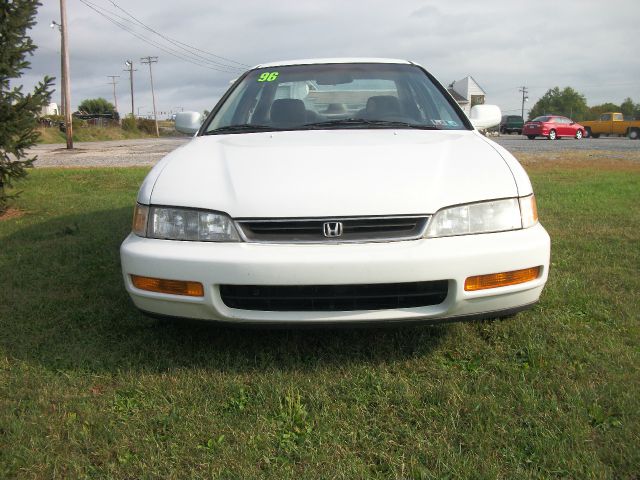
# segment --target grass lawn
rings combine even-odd
[[[638,478],[640,471],[640,165],[614,161],[600,165],[592,158],[587,165],[532,163],[528,168],[536,190],[541,220],[552,236],[552,272],[541,302],[534,309],[504,321],[386,329],[262,331],[195,325],[172,325],[145,318],[134,310],[122,286],[118,247],[129,230],[133,201],[146,169],[36,169],[19,186],[25,191],[15,206],[24,213],[0,222],[0,478],[488,478]]]

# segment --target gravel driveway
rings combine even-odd
[[[151,166],[169,152],[189,141],[190,137],[164,137],[159,139],[145,139],[76,143],[73,151],[67,151],[64,144],[39,145],[30,150],[30,153],[39,155],[35,167],[90,167],[94,166],[107,167],[140,166]],[[582,151],[607,152],[607,156],[632,160],[640,160],[640,141],[623,138],[606,138],[577,140],[573,139],[564,139],[553,141],[543,139],[529,140],[525,137],[504,135],[490,138],[515,154],[523,152],[530,153],[553,152],[555,155],[549,155],[549,160],[557,159],[565,151]]]
[[[140,166],[153,165],[165,155],[188,141],[191,137],[163,137],[159,138],[89,142],[75,142],[73,150],[69,151],[64,144],[41,144],[31,149],[29,153],[38,155],[38,160],[33,164],[37,167],[91,167],[95,166],[106,167]]]

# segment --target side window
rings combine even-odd
[[[622,121],[623,119],[623,115],[620,113],[616,113],[618,114],[614,114],[614,118],[612,118],[616,121]]]
[[[602,114],[600,117],[600,121],[611,121],[611,114]]]

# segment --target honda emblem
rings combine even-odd
[[[323,233],[325,237],[329,237],[331,238],[336,237],[340,237],[343,233],[343,226],[342,222],[325,222],[323,225]]]

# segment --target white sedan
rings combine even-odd
[[[444,88],[424,68],[409,61],[382,59],[327,59],[280,62],[256,66],[237,79],[206,119],[188,111],[177,115],[176,128],[196,135],[189,143],[169,154],[152,169],[139,190],[132,231],[120,248],[125,286],[137,308],[150,315],[251,324],[308,324],[439,321],[507,316],[534,305],[543,290],[549,272],[550,238],[538,221],[535,198],[528,176],[514,156],[476,131],[500,123],[500,109],[485,105],[473,107],[469,120]]]

